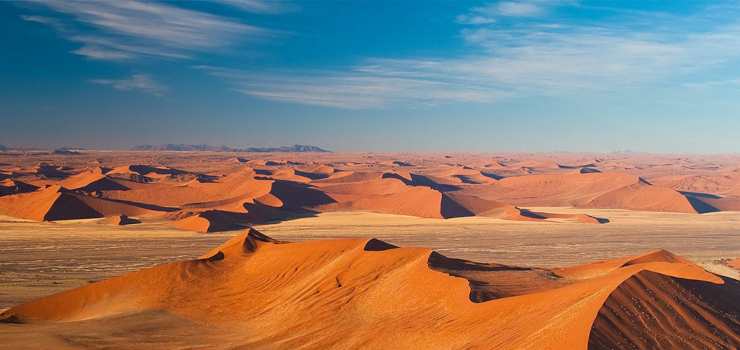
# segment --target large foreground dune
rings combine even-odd
[[[97,341],[79,334],[80,326],[110,329],[113,322],[118,322],[117,342],[108,344],[107,348],[173,347],[166,339],[176,339],[176,343],[216,348],[275,349],[665,349],[738,349],[740,338],[740,282],[708,272],[686,260],[662,250],[570,268],[548,269],[477,263],[448,258],[424,248],[398,248],[375,239],[348,239],[290,243],[278,242],[251,229],[196,260],[161,265],[28,302],[3,312],[3,321],[29,324],[0,326],[5,344],[27,348],[72,347]],[[137,323],[156,326],[154,338],[121,331]],[[61,337],[33,336],[33,331],[50,327]],[[202,329],[202,333],[185,330]]]

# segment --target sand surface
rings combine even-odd
[[[292,349],[402,348],[429,349],[611,349],[620,348],[661,349],[730,349],[740,347],[740,281],[711,273],[685,259],[661,249],[625,257],[565,268],[539,268],[475,262],[447,257],[429,249],[397,247],[374,238],[334,239],[291,243],[270,238],[251,228],[195,260],[175,262],[137,271],[21,304],[0,314],[0,320],[24,325],[0,325],[0,334],[8,347],[122,348],[144,346],[176,347],[186,338],[194,338],[192,345],[241,348]],[[87,325],[91,331],[80,334],[80,325]],[[202,335],[193,332],[208,326]]]
[[[740,347],[740,207],[740,157],[732,155],[702,156],[625,154],[262,154],[195,152],[115,152],[83,151],[78,156],[31,152],[0,152],[0,308],[6,321],[28,324],[0,324],[0,346],[31,348],[224,348],[274,349],[383,348],[612,349],[616,348],[729,349]],[[246,227],[254,227],[266,235],[243,233]]]
[[[728,212],[687,216],[683,214],[605,210],[603,214],[614,218],[608,225],[518,222],[476,217],[441,220],[367,212],[344,213],[326,213],[313,217],[256,226],[261,231],[276,239],[295,241],[341,238],[357,238],[374,237],[402,247],[427,247],[453,258],[517,265],[552,267],[578,265],[594,261],[632,255],[658,248],[666,249],[688,259],[713,272],[740,279],[740,272],[729,268],[723,261],[740,258],[740,213]],[[78,220],[43,223],[0,216],[0,310],[32,299],[158,264],[195,258],[235,235],[240,231],[206,234],[201,234],[173,229],[166,221],[124,226],[110,226],[101,219]],[[545,208],[553,212],[572,212],[578,209]]]

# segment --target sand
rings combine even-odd
[[[607,225],[511,221],[482,217],[472,217],[441,220],[367,212],[343,212],[325,213],[318,216],[255,226],[261,231],[279,240],[296,241],[327,239],[375,237],[401,247],[428,247],[449,257],[514,265],[561,267],[637,254],[658,248],[663,248],[686,258],[713,272],[740,279],[740,272],[727,266],[726,261],[740,257],[740,215],[730,212],[688,216],[684,214],[601,210],[598,215],[613,217]],[[38,297],[158,264],[197,257],[241,231],[204,235],[172,228],[167,220],[115,227],[100,219],[77,220],[43,223],[0,216],[0,278],[0,309]],[[577,213],[577,209],[547,208],[553,211]],[[529,208],[536,212],[542,208]]]
[[[612,154],[581,155],[577,154],[506,155],[358,154],[263,154],[250,160],[239,153],[103,152],[87,151],[77,155],[3,153],[3,190],[0,194],[0,214],[40,221],[53,221],[118,216],[163,218],[174,221],[173,227],[202,232],[222,231],[272,221],[329,212],[367,210],[393,214],[442,219],[472,216],[492,217],[516,221],[567,221],[598,224],[609,223],[609,218],[590,214],[571,216],[567,213],[529,212],[521,207],[569,207],[589,209],[617,209],[694,214],[740,210],[738,163],[740,158],[731,156],[693,157],[664,155]]]
[[[542,269],[478,263],[449,258],[425,248],[399,248],[376,239],[342,239],[291,243],[274,240],[251,228],[198,259],[160,265],[28,302],[5,311],[0,315],[6,322],[29,323],[56,324],[95,320],[107,321],[113,317],[160,312],[218,329],[242,327],[231,341],[245,347],[267,347],[277,349],[414,348],[425,349],[458,348],[536,349],[611,349],[617,347],[692,349],[696,348],[721,349],[740,347],[740,305],[731,301],[740,299],[740,282],[715,275],[669,252],[660,249],[624,258],[565,269]],[[9,344],[18,344],[13,332],[5,332]]]
[[[739,157],[613,154],[263,154],[82,151],[79,155],[0,153],[0,214],[0,243],[0,305],[6,321],[23,324],[0,324],[0,346],[30,348],[261,348],[274,349],[383,348],[612,349],[617,348],[726,349],[739,347],[739,293],[740,222]],[[242,234],[249,225],[263,233]]]

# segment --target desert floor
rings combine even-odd
[[[605,259],[628,256],[659,248],[665,249],[693,261],[712,272],[740,280],[740,273],[726,266],[724,261],[740,258],[740,212],[721,212],[698,215],[675,213],[640,212],[623,210],[547,208],[548,212],[582,213],[609,218],[610,224],[600,225],[568,223],[514,222],[494,218],[474,217],[440,220],[367,212],[346,212],[322,213],[317,216],[255,226],[258,230],[278,240],[293,241],[356,237],[374,237],[402,247],[429,247],[449,257],[522,266],[552,267],[577,265]],[[40,297],[154,265],[197,258],[236,235],[238,231],[209,234],[201,234],[173,229],[166,220],[126,226],[111,226],[98,219],[39,222],[0,216],[0,310]],[[152,315],[152,326],[164,321]]]

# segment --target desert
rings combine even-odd
[[[37,348],[156,348],[194,345],[218,348],[312,349],[379,348],[613,349],[631,347],[650,349],[732,349],[740,345],[740,305],[738,215],[729,204],[739,200],[731,192],[740,159],[728,155],[696,160],[689,156],[617,154],[394,154],[174,152],[152,151],[121,152],[80,151],[76,156],[36,152],[4,152],[2,158],[5,193],[0,199],[3,265],[1,334],[7,345]]]
[[[0,349],[146,350],[740,350],[740,9],[738,0],[694,1],[516,0],[350,0],[0,0]]]

